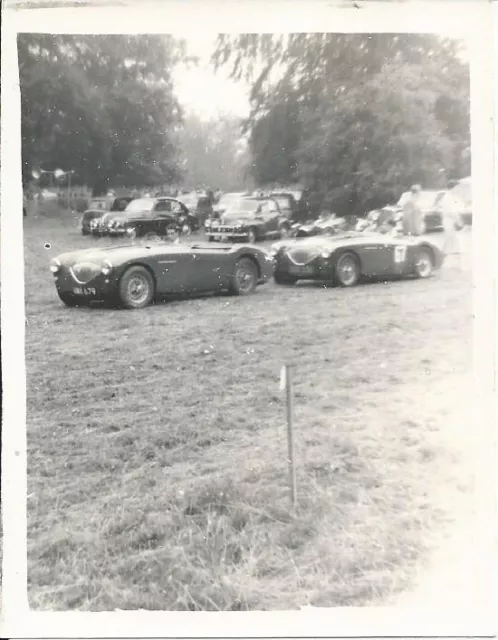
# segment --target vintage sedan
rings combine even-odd
[[[162,296],[180,294],[227,291],[235,295],[246,295],[253,292],[258,284],[263,284],[271,278],[273,271],[273,260],[269,254],[253,246],[240,246],[196,244],[191,245],[164,242],[151,244],[142,243],[125,246],[89,249],[65,253],[54,259],[50,265],[59,298],[68,306],[79,306],[96,302],[108,302],[132,309],[138,309],[146,306]]]
[[[377,233],[351,231],[340,235],[332,236],[323,236],[285,241],[274,244],[271,252],[275,261],[274,277],[276,282],[283,285],[293,284],[300,280],[318,280],[332,282],[345,287],[355,286],[362,277],[385,278],[408,276],[412,275],[425,279],[442,266],[444,255],[436,244],[425,239],[405,238],[396,238]]]
[[[179,233],[187,235],[199,229],[199,223],[196,217],[190,213],[187,207],[177,199],[169,197],[144,197],[131,201],[124,211],[120,213],[109,212],[95,222],[92,226],[92,233],[97,236],[126,237],[131,238],[167,236]]]
[[[245,240],[250,243],[270,238],[285,237],[290,233],[290,221],[281,213],[278,203],[272,198],[252,196],[240,199],[232,204],[221,217],[219,221],[214,219],[206,229],[209,241],[218,240]]]
[[[106,212],[120,212],[125,210],[128,205],[133,199],[131,196],[120,196],[122,197],[110,198],[106,197],[94,198],[88,203],[88,208],[83,212],[81,220],[81,229],[82,235],[89,235],[92,230],[92,221],[96,221],[102,217]]]

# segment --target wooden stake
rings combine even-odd
[[[293,421],[293,407],[292,384],[291,370],[290,366],[285,365],[285,378],[286,398],[287,420],[288,444],[288,457],[290,481],[291,495],[292,504],[294,508],[297,506],[297,487],[294,454]]]

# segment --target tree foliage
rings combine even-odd
[[[29,178],[33,168],[75,170],[76,180],[92,186],[97,191],[124,184],[153,185],[178,179],[178,167],[172,136],[181,119],[181,110],[174,96],[170,72],[178,57],[183,56],[182,46],[170,37],[151,35],[122,36],[19,34],[18,46],[21,94],[23,173],[25,181]]]
[[[182,128],[178,132],[178,148],[183,161],[184,177],[184,182],[192,187],[200,185],[206,185],[214,189],[219,188],[224,191],[240,190],[246,188],[249,159],[246,143],[242,135],[241,123],[240,119],[229,115],[224,115],[204,121],[194,114],[185,116]]]
[[[238,36],[220,35],[213,58],[215,68],[228,64],[233,78],[247,80],[251,86],[251,114],[246,123],[253,159],[253,175],[259,183],[300,181],[316,193],[320,201],[344,213],[359,213],[394,199],[413,182],[421,182],[426,188],[444,186],[449,179],[466,175],[468,162],[464,154],[470,143],[468,66],[461,61],[458,42],[424,34],[293,34],[282,36],[267,34],[243,34]]]

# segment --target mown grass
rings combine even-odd
[[[471,276],[449,261],[442,273],[429,280],[369,284],[349,290],[303,285],[288,289],[270,283],[248,298],[212,297],[170,301],[136,312],[102,309],[65,309],[58,300],[47,265],[52,254],[97,242],[78,235],[74,219],[43,215],[25,220],[28,430],[29,595],[32,608],[99,610],[120,609],[209,610],[287,609],[303,606],[371,605],[389,602],[406,588],[452,514],[447,503],[471,490],[471,480],[452,445],[452,433],[464,419],[470,370]],[[281,364],[294,363],[295,427],[299,508],[294,513],[289,505],[284,399],[277,386]]]

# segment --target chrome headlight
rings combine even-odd
[[[54,259],[53,259],[50,265],[50,271],[55,274],[59,271],[61,266],[61,262],[56,258]]]
[[[107,276],[108,275],[111,273],[113,267],[109,260],[105,260],[101,269],[102,273]]]
[[[331,255],[332,252],[330,250],[326,250],[322,252],[321,251],[320,257],[324,259],[328,259]]]

